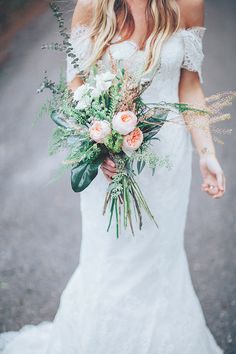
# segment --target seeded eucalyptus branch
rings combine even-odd
[[[57,43],[46,44],[42,45],[42,49],[50,49],[58,51],[65,52],[67,56],[71,58],[71,63],[75,69],[79,70],[79,59],[74,52],[74,50],[70,40],[70,35],[68,34],[69,32],[65,25],[65,21],[62,13],[59,7],[55,2],[51,2],[50,4],[50,8],[52,9],[53,14],[57,21],[59,29],[59,33],[63,39],[61,44],[56,42]]]

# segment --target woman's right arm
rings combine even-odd
[[[73,32],[79,26],[89,26],[91,22],[93,12],[92,1],[88,0],[78,0],[73,14],[71,28],[71,32]],[[82,78],[77,75],[73,79],[73,80],[68,83],[69,88],[73,91],[74,91],[80,86],[84,83],[83,82]]]
[[[78,0],[73,14],[72,20],[71,31],[73,32],[79,26],[89,26],[91,23],[92,18],[93,14],[93,5],[91,0]],[[106,159],[101,166],[101,169],[104,175],[109,182],[111,181],[116,172],[116,168],[114,163],[111,159]],[[80,86],[84,83],[83,82],[82,78],[78,75],[77,75],[68,83],[68,87],[73,91],[74,91]]]

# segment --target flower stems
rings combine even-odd
[[[114,181],[110,183],[108,191],[105,198],[104,205],[104,215],[109,205],[110,213],[109,221],[107,231],[109,231],[112,224],[113,218],[115,218],[115,226],[116,236],[118,239],[120,235],[121,225],[121,220],[123,220],[123,225],[124,229],[130,228],[132,234],[134,237],[134,233],[132,213],[134,213],[138,221],[139,228],[141,231],[143,223],[142,210],[144,210],[149,217],[153,220],[157,227],[158,226],[143,195],[143,194],[136,181],[134,175],[132,171],[124,171],[118,173],[115,177]]]

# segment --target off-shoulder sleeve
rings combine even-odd
[[[74,58],[67,56],[67,82],[71,82],[77,75],[81,75],[84,74],[85,66],[86,61],[88,60],[92,50],[92,43],[90,38],[89,37],[89,27],[82,25],[84,26],[79,26],[72,30],[70,40],[71,43],[73,48],[73,54],[75,54],[78,59],[77,63],[78,67],[74,68],[73,62]]]
[[[190,71],[197,72],[198,72],[199,76],[201,82],[203,82],[202,75],[202,63],[204,58],[202,42],[206,29],[203,27],[194,27],[182,31],[183,38],[184,42],[184,57],[182,65],[182,69],[183,68]]]

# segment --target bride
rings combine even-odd
[[[202,310],[192,285],[184,245],[184,233],[191,178],[192,140],[198,152],[203,181],[201,189],[214,199],[222,197],[225,190],[225,177],[215,155],[215,149],[206,123],[206,129],[202,130],[193,127],[189,133],[184,125],[165,124],[158,135],[160,139],[153,148],[158,154],[170,156],[173,166],[170,171],[161,167],[153,177],[147,170],[139,178],[139,184],[159,224],[158,231],[151,221],[145,220],[143,229],[133,237],[125,230],[117,241],[113,231],[106,233],[106,220],[102,216],[101,206],[108,183],[116,172],[116,165],[108,159],[102,166],[98,176],[88,189],[81,194],[82,228],[83,234],[81,252],[81,261],[62,295],[59,309],[53,323],[43,323],[37,326],[26,326],[21,331],[2,334],[0,338],[0,352],[6,354],[214,354],[222,353],[206,325]],[[73,17],[71,39],[76,53],[80,59],[80,69],[86,73],[91,65],[101,60],[106,68],[111,68],[111,57],[121,63],[134,73],[141,72],[143,78],[152,82],[143,94],[144,102],[184,102],[193,105],[204,105],[204,97],[201,84],[202,47],[204,8],[204,0],[78,0]],[[74,92],[81,84],[82,80],[68,58],[68,84]]]

